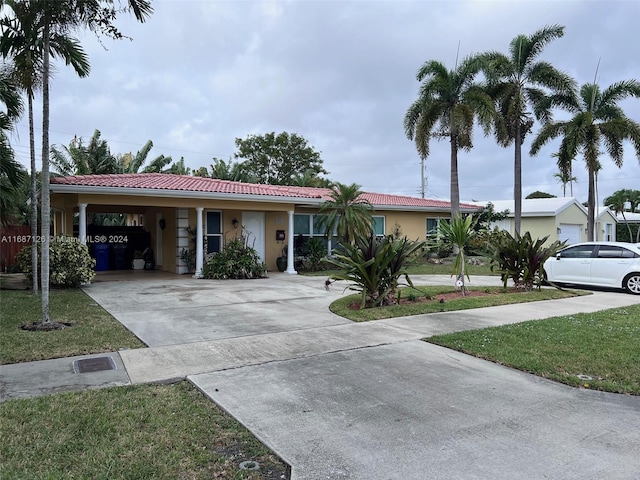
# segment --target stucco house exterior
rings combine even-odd
[[[522,199],[521,233],[529,231],[533,238],[542,238],[549,235],[548,241],[566,241],[568,245],[578,243],[587,240],[587,210],[578,200],[572,197],[560,197],[562,198]],[[597,240],[615,241],[615,234],[616,218],[608,208],[602,206],[596,214],[596,226]],[[491,225],[514,234],[514,200],[498,200],[491,202],[496,212],[509,211],[508,218]],[[490,202],[483,202],[484,206]]]
[[[324,237],[324,233],[317,225],[318,210],[330,193],[330,189],[320,188],[251,184],[198,177],[152,173],[99,175],[51,177],[51,204],[54,211],[54,234],[74,234],[74,216],[78,217],[75,228],[81,242],[90,243],[96,241],[87,234],[91,229],[87,222],[88,215],[96,213],[121,213],[137,219],[136,225],[144,229],[155,257],[155,268],[176,273],[187,273],[187,266],[181,258],[182,249],[193,247],[188,227],[195,233],[196,275],[201,271],[206,255],[220,251],[226,240],[244,235],[266,263],[269,270],[276,270],[276,258],[282,256],[283,249],[288,253],[287,273],[296,273],[293,263],[294,242],[296,238]],[[439,218],[450,218],[450,202],[379,193],[365,193],[363,197],[373,205],[374,231],[379,235],[391,234],[398,228],[410,239],[425,239],[429,228],[438,222]],[[470,213],[479,209],[476,205],[463,203],[460,211]],[[324,239],[330,249],[332,239]]]

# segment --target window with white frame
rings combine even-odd
[[[301,254],[305,243],[308,238],[316,238],[321,239],[326,246],[329,254],[331,249],[337,245],[337,236],[335,230],[330,238],[326,238],[326,225],[322,223],[323,215],[305,214],[294,214],[294,248],[297,254]]]
[[[219,253],[222,249],[222,215],[220,211],[206,211],[206,253]]]
[[[439,229],[439,218],[437,217],[432,218],[426,217],[426,239],[436,239]]]

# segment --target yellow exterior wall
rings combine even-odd
[[[521,222],[521,235],[528,231],[533,239],[542,238],[549,235],[548,241],[552,242],[558,239],[555,217],[522,217]]]
[[[223,244],[228,241],[241,235],[241,225],[236,230],[231,222],[235,219],[242,223],[242,213],[249,211],[265,211],[265,260],[269,271],[276,271],[276,258],[280,256],[293,232],[289,231],[287,212],[294,210],[298,213],[307,214],[317,214],[318,208],[295,208],[294,203],[280,203],[227,200],[217,200],[121,195],[85,194],[66,194],[54,193],[51,200],[52,205],[66,213],[56,217],[58,225],[64,217],[64,231],[70,234],[73,230],[73,214],[78,211],[78,203],[87,203],[87,213],[122,213],[142,215],[143,219],[142,226],[149,232],[157,268],[175,273],[178,264],[176,208],[186,208],[188,212],[188,226],[196,228],[196,207],[203,207],[203,227],[206,234],[206,212],[213,210],[221,211],[222,217]],[[426,236],[426,218],[450,218],[450,212],[420,212],[388,210],[377,210],[374,215],[385,216],[385,234],[393,234],[398,224],[402,234],[411,240],[424,240]],[[164,218],[166,225],[164,231],[158,228],[158,213]],[[285,241],[276,240],[277,230],[285,230]],[[158,252],[158,238],[159,234],[162,245],[162,251]],[[189,248],[193,248],[193,244],[190,240]]]

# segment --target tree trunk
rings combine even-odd
[[[459,214],[460,208],[460,202],[458,172],[458,165],[457,152],[458,154],[457,139],[453,133],[450,140],[451,149],[450,156],[450,186],[451,208],[451,218],[453,219]]]
[[[519,119],[516,125],[514,163],[514,228],[516,236],[520,234],[521,222],[522,200],[522,157],[521,148],[522,144],[521,133],[521,124]]]
[[[587,229],[587,241],[594,241],[595,212],[595,173],[590,167],[588,174],[588,206]]]
[[[41,198],[41,238],[42,246],[41,261],[42,311],[42,323],[51,323],[49,308],[49,254],[50,208],[49,163],[49,70],[50,66],[49,47],[50,41],[49,37],[50,33],[49,17],[45,12],[43,35],[43,79],[42,92],[43,90],[42,149]]]
[[[28,100],[29,130],[30,144],[30,165],[31,169],[30,176],[30,200],[31,206],[30,217],[32,241],[31,259],[32,263],[32,272],[33,276],[32,283],[32,292],[35,296],[39,291],[38,281],[39,276],[38,273],[39,268],[38,261],[38,254],[37,250],[38,244],[37,240],[38,236],[38,208],[37,185],[34,126],[33,105],[33,92],[30,87],[27,92]]]

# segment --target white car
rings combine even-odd
[[[550,283],[561,283],[625,289],[629,293],[640,295],[640,245],[620,242],[586,242],[572,245],[560,251],[556,256],[549,259],[544,263],[544,267],[546,278]]]

